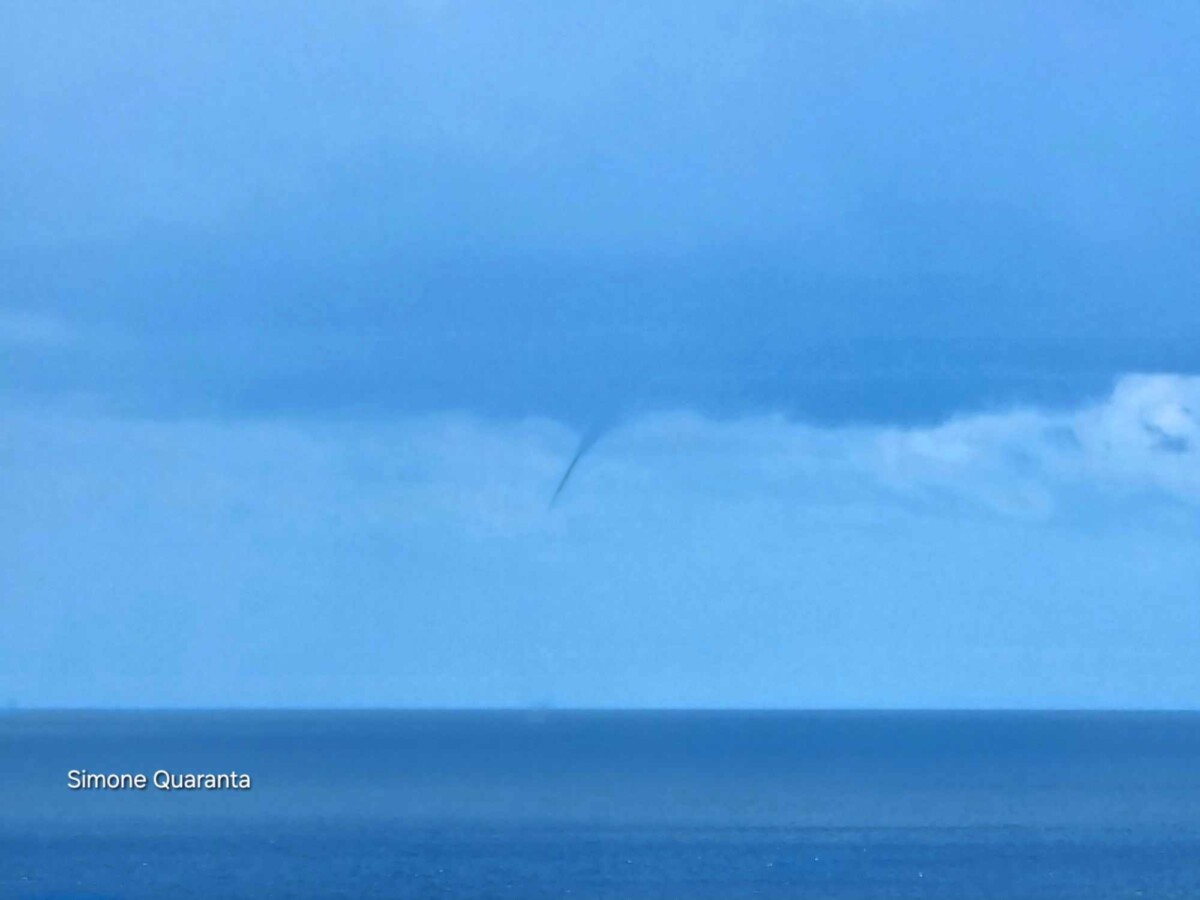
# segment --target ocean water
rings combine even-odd
[[[1105,713],[267,712],[11,712],[0,716],[0,898],[175,897],[708,898],[1200,898],[1200,714]],[[246,772],[253,786],[245,791],[69,791],[67,773],[74,768],[96,773]]]

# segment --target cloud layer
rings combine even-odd
[[[6,626],[0,641],[0,677],[18,702],[63,704],[730,705],[1200,705],[1187,647],[1200,637],[1198,528],[1200,379],[1169,375],[1124,377],[1105,401],[1067,412],[1029,410],[957,418],[931,429],[817,428],[774,417],[720,422],[686,412],[647,414],[603,435],[554,510],[547,502],[577,439],[570,429],[550,421],[490,422],[466,416],[418,417],[385,424],[162,422],[9,412],[2,429]]]
[[[1149,370],[1200,373],[1200,257],[1193,250],[1200,185],[1196,9],[1085,4],[795,3],[519,4],[503,12],[482,4],[347,3],[298,16],[290,4],[262,2],[252,18],[233,4],[93,10],[49,1],[9,6],[0,40],[0,119],[21,123],[0,144],[0,388],[39,405],[81,395],[109,411],[176,417],[418,415],[460,410],[484,417],[546,417],[580,428],[613,410],[684,409],[735,419],[779,411],[808,422],[929,424],[953,413],[1032,405],[1076,405],[1099,396],[1118,373]],[[72,341],[46,341],[53,321]]]

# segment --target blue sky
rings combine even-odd
[[[466,4],[9,6],[0,27],[0,485],[0,698],[31,705],[1199,706],[1200,673],[1188,652],[1200,635],[1200,324],[1196,230],[1200,14],[1190,4],[961,4],[819,0],[782,4]],[[583,433],[602,435],[553,510],[546,503]]]

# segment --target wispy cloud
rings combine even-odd
[[[1124,376],[1103,400],[1070,410],[1025,409],[958,416],[933,427],[820,428],[777,417],[716,421],[686,412],[645,416],[610,436],[590,464],[598,493],[612,497],[622,478],[646,490],[670,491],[689,478],[699,495],[765,492],[779,502],[853,496],[877,503],[952,500],[1003,514],[1045,516],[1083,495],[1094,501],[1129,499],[1138,496],[1192,503],[1200,502],[1200,378],[1168,374]],[[574,487],[582,495],[588,491],[586,470]]]
[[[1001,508],[1051,510],[1056,492],[1067,489],[1126,495],[1132,492],[1150,492],[1188,502],[1200,502],[1200,378],[1174,375],[1135,375],[1122,378],[1105,401],[1074,410],[1058,412],[1027,410],[959,418],[932,429],[888,430],[878,436],[873,461],[886,482],[911,490],[940,488],[973,494]]]

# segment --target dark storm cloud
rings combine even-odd
[[[724,415],[772,409],[822,421],[938,419],[956,410],[1023,403],[1066,404],[1103,393],[1123,370],[1200,370],[1200,309],[1191,299],[1199,266],[1191,249],[1198,180],[1191,157],[1198,131],[1189,106],[1200,78],[1190,49],[1200,18],[1183,5],[1136,10],[1089,5],[976,7],[828,3],[756,6],[378,6],[241,13],[235,5],[156,10],[41,6],[7,12],[4,117],[18,125],[0,152],[7,174],[0,228],[4,308],[10,321],[51,323],[72,341],[5,338],[4,383],[10,395],[31,399],[85,395],[113,409],[155,414],[354,416],[457,408],[490,416],[547,415],[582,425],[633,407],[687,407]]]

